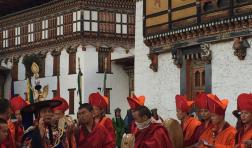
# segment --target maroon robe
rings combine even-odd
[[[146,128],[141,130],[137,129],[137,131],[135,135],[135,148],[172,148],[172,143],[170,139],[167,131],[165,127],[160,124],[156,123],[152,123]]]
[[[102,126],[99,124],[96,125],[95,124],[90,134],[86,128],[80,128],[79,130],[79,134],[77,138],[76,136],[77,147],[82,148],[115,148],[115,142],[109,133],[106,129],[106,128]]]
[[[1,145],[0,143],[0,148],[15,148],[15,146],[13,142],[12,136],[10,130],[8,130],[8,134],[6,139],[2,141]]]

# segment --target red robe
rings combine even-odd
[[[201,124],[198,129],[199,134],[202,135],[204,131],[208,130],[207,129],[212,127],[213,126],[211,122],[210,121],[208,122],[201,122]]]
[[[207,142],[212,145],[215,145],[216,148],[234,148],[235,144],[235,137],[236,129],[228,124],[229,123],[226,123],[223,128],[219,133],[215,133],[215,136],[212,135],[214,135],[213,130],[214,132],[214,127],[209,128],[200,136],[200,140],[203,140]],[[204,148],[204,145],[202,145],[198,147],[200,148]]]
[[[235,145],[239,148],[245,148],[245,144],[244,146],[243,142],[248,140],[252,140],[252,126],[250,126],[250,128],[245,131],[245,129],[243,127],[237,131],[237,135],[236,136],[237,140],[236,144],[238,145]]]
[[[2,141],[1,145],[0,143],[1,148],[16,148],[14,144],[12,136],[10,130],[8,130],[8,135],[6,139]]]
[[[135,148],[172,148],[172,143],[170,139],[167,131],[165,127],[164,128],[161,124],[155,123],[151,123],[147,128],[140,130],[138,129],[135,135]]]
[[[90,133],[84,128],[80,128],[79,130],[79,134],[77,138],[76,136],[77,142],[77,146],[80,148],[115,148],[115,141],[113,141],[113,139],[106,129],[102,126],[98,124],[96,125],[95,125]]]
[[[184,145],[185,147],[190,146],[198,142],[198,140],[200,136],[200,132],[199,128],[201,124],[202,123],[198,120],[192,117],[187,118],[184,122],[183,120],[182,126],[184,138]]]
[[[113,123],[111,119],[105,116],[106,117],[104,117],[100,120],[99,124],[106,128],[113,140],[114,141],[116,141],[115,129],[114,128]]]

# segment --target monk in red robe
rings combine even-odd
[[[17,97],[12,98],[10,101],[11,108],[14,114],[17,119],[17,120],[18,121],[14,122],[9,121],[8,124],[10,128],[11,134],[14,140],[14,144],[15,144],[17,148],[21,146],[22,141],[22,137],[24,133],[24,132],[22,124],[22,117],[20,111],[20,110],[26,106],[27,106],[27,104],[25,100],[20,96],[15,96]]]
[[[95,121],[96,124],[100,124],[106,128],[113,139],[114,143],[116,141],[115,130],[113,126],[113,124],[112,120],[108,117],[106,115],[106,110],[108,106],[108,98],[106,96],[102,96],[99,92],[90,94],[89,98],[89,102],[93,107],[94,111]]]
[[[10,119],[11,111],[9,100],[5,99],[0,99],[0,119],[5,121],[7,123],[8,120]],[[3,148],[15,148],[14,140],[13,140],[9,127],[8,128],[7,133],[7,137],[3,140],[2,141],[0,144],[0,147]]]
[[[226,99],[220,100],[216,95],[208,94],[208,104],[209,110],[211,114],[211,121],[213,125],[212,127],[204,131],[200,137],[200,139],[201,143],[199,147],[202,148],[214,147],[219,148],[234,148],[235,144],[235,137],[236,129],[230,125],[224,120],[226,108],[228,103],[228,100]]]
[[[134,134],[136,131],[137,130],[136,125],[134,119],[135,114],[135,110],[137,107],[144,106],[145,98],[145,96],[141,96],[137,97],[138,96],[133,95],[133,97],[127,97],[127,100],[129,104],[130,108],[133,118],[132,122],[131,120],[130,122],[128,126],[129,126],[130,131],[127,133],[131,133]]]
[[[111,135],[103,125],[99,124],[95,124],[94,118],[93,117],[94,113],[93,112],[93,108],[90,104],[86,103],[81,105],[80,105],[78,113],[79,124],[80,126],[78,130],[76,131],[75,132],[75,138],[77,143],[77,147],[84,148],[115,148],[115,142]]]
[[[137,148],[172,148],[172,144],[167,131],[165,127],[162,125],[158,123],[152,123],[151,120],[151,112],[148,108],[144,106],[141,106],[135,109],[135,121],[137,126],[137,130],[135,134],[135,143],[134,147]]]
[[[207,101],[208,99],[208,97],[206,93],[200,93],[197,97],[195,101],[195,105],[197,106],[199,110],[199,114],[201,119],[201,124],[199,128],[199,131],[201,135],[207,128],[208,128],[212,126],[211,121],[211,116],[209,110]]]
[[[243,126],[239,129],[237,129],[238,131],[236,137],[236,147],[239,148],[251,148],[252,146],[252,94],[247,94],[243,93],[238,96],[237,103],[237,107],[241,114],[240,115],[240,116],[242,123]]]
[[[67,102],[64,98],[57,96],[52,99],[53,100],[58,100],[62,102],[60,105],[54,108],[53,109],[53,113],[54,115],[52,121],[53,119],[53,136],[56,137],[59,135],[61,129],[58,126],[59,121],[61,121],[68,120],[66,116],[65,117],[65,113],[69,108],[69,106]],[[75,137],[74,139],[74,134],[66,132],[68,131],[68,128],[67,128],[65,129],[64,130],[64,136],[62,136],[61,140],[58,145],[58,147],[71,147],[75,148],[76,146]],[[67,126],[73,126],[71,122],[71,125],[68,125],[69,123],[67,122]]]
[[[189,111],[194,102],[192,101],[188,101],[188,100],[185,96],[177,95],[176,95],[175,99],[176,99],[177,117],[181,122],[182,129],[183,129],[184,147],[188,147],[193,145],[198,142],[199,137],[200,135],[198,131],[199,126],[200,128],[201,122],[194,118],[189,116]]]

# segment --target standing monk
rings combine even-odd
[[[59,134],[61,137],[59,138],[58,145],[57,144],[56,148],[66,147],[67,148],[69,147],[74,148],[76,147],[75,138],[74,140],[74,135],[67,132],[66,132],[69,126],[71,127],[73,123],[65,116],[65,111],[69,109],[69,106],[67,102],[64,98],[58,96],[56,97],[55,97],[51,100],[58,100],[62,102],[61,105],[57,106],[58,107],[53,108],[53,128],[53,133],[54,137],[59,137]]]
[[[194,118],[189,116],[189,111],[192,105],[193,105],[193,101],[188,101],[188,100],[185,96],[177,95],[176,95],[175,99],[176,99],[177,117],[181,122],[181,126],[183,130],[184,143],[184,147],[188,147],[193,145],[198,142],[199,136],[200,136],[198,130],[198,129],[201,124],[201,122]]]
[[[7,123],[10,118],[11,112],[11,110],[9,100],[5,99],[0,99],[0,119],[5,121]],[[0,147],[3,148],[15,148],[15,146],[11,133],[9,128],[8,127],[7,133],[8,133],[6,138],[0,143]]]
[[[128,125],[128,129],[130,130],[126,133],[130,133],[134,134],[136,131],[136,125],[134,120],[135,116],[134,118],[135,114],[135,110],[137,107],[144,106],[145,98],[145,96],[142,96],[136,97],[134,94],[133,97],[127,97],[128,102],[130,107],[130,112],[133,118],[133,119]]]
[[[211,117],[208,106],[208,97],[206,93],[202,93],[198,95],[196,99],[195,103],[199,110],[199,114],[201,117],[201,127],[200,125],[199,130],[200,134],[201,134],[208,128],[212,126],[211,121]]]
[[[52,115],[53,117],[52,109],[57,106],[61,104],[62,102],[58,100],[36,100],[35,103],[30,104],[22,109],[21,113],[23,120],[23,125],[25,130],[23,140],[22,146],[24,147],[35,148],[49,148],[57,146],[57,139],[53,137],[52,124]],[[35,115],[36,119],[36,123],[33,124],[34,120],[33,118],[33,114]]]
[[[81,105],[80,105],[78,113],[79,127],[75,132],[75,138],[77,143],[77,147],[82,148],[115,148],[115,144],[114,140],[111,136],[111,135],[107,130],[102,124],[96,124],[95,121],[94,116],[94,112],[93,108],[90,104],[86,103],[85,103]]]
[[[201,144],[199,147],[202,148],[208,147],[225,148],[234,148],[235,144],[235,135],[236,131],[234,127],[231,126],[224,120],[225,116],[225,112],[227,107],[228,101],[227,99],[220,100],[216,95],[208,94],[208,104],[209,110],[211,114],[211,121],[213,125],[211,128],[209,128],[203,132],[200,138]]]
[[[108,106],[108,98],[104,96],[97,92],[98,93],[94,93],[90,94],[89,98],[89,102],[92,106],[94,111],[95,121],[96,124],[100,124],[106,128],[113,139],[114,143],[116,140],[115,132],[112,121],[110,118],[106,117],[106,110]]]
[[[158,123],[152,123],[151,120],[151,111],[145,106],[141,106],[135,109],[135,121],[137,126],[137,130],[135,134],[135,143],[134,147],[137,148],[172,148],[172,144],[167,131],[166,128],[162,125]]]
[[[14,143],[16,146],[18,148],[21,146],[23,134],[24,134],[22,123],[22,117],[20,111],[20,110],[26,106],[27,106],[27,104],[25,100],[20,96],[15,96],[17,97],[12,98],[10,101],[11,108],[14,114],[17,119],[17,121],[15,122],[9,124],[13,125],[13,127],[11,131],[12,136],[14,140]]]
[[[251,148],[252,146],[252,94],[247,94],[243,93],[238,96],[237,103],[237,107],[241,114],[240,113],[240,118],[243,126],[239,129],[237,129],[238,131],[236,135],[236,143],[238,148]]]

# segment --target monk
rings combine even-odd
[[[17,121],[12,123],[13,122],[9,122],[9,126],[12,127],[11,130],[11,134],[14,140],[14,144],[15,144],[17,148],[20,147],[21,147],[22,139],[24,132],[22,124],[22,117],[20,111],[20,110],[26,106],[27,106],[27,104],[25,100],[20,96],[17,96],[13,97],[10,101],[10,105],[12,110],[14,114],[17,119]]]
[[[134,147],[137,148],[172,148],[172,144],[167,131],[165,127],[162,125],[158,123],[152,123],[151,120],[151,111],[145,106],[141,106],[135,109],[135,121],[137,126],[137,130],[135,134],[135,143]]]
[[[206,93],[200,93],[197,97],[195,103],[195,104],[198,108],[199,110],[199,114],[201,118],[201,124],[199,128],[199,130],[200,134],[201,134],[208,128],[212,126],[211,121],[211,116],[209,110],[207,100],[208,102],[208,97]]]
[[[111,135],[107,130],[107,129],[100,124],[96,124],[95,121],[94,117],[93,119],[94,113],[93,107],[89,104],[87,103],[83,103],[85,104],[80,105],[78,113],[79,121],[79,125],[80,125],[79,129],[75,132],[75,138],[77,143],[77,147],[84,148],[115,148],[115,142]]]
[[[52,99],[53,100],[58,100],[62,102],[60,105],[54,108],[53,109],[53,116],[52,120],[53,120],[52,128],[53,132],[53,136],[56,137],[62,133],[62,135],[59,142],[58,142],[57,146],[55,146],[56,148],[67,147],[76,147],[76,143],[75,141],[74,134],[66,132],[68,131],[68,127],[71,127],[73,123],[69,123],[72,121],[69,121],[65,115],[65,113],[69,108],[69,106],[67,102],[64,98],[57,96]],[[60,125],[65,127],[59,127],[59,122],[61,123],[65,123],[64,125]]]
[[[200,136],[198,131],[197,133],[199,126],[200,128],[201,122],[194,118],[189,116],[189,111],[192,106],[194,102],[192,101],[188,101],[188,100],[185,96],[177,95],[176,94],[175,100],[176,98],[177,117],[181,122],[181,126],[183,130],[184,146],[185,147],[189,147],[193,145],[198,142],[199,136]]]
[[[225,148],[234,148],[235,144],[235,137],[236,129],[224,120],[225,116],[225,112],[227,107],[228,101],[227,99],[220,100],[217,96],[212,94],[208,94],[208,104],[209,110],[211,114],[211,121],[213,125],[212,127],[205,130],[200,137],[200,139],[201,143],[199,147],[202,148],[208,147]]]
[[[0,99],[0,119],[5,121],[7,124],[7,122],[10,118],[11,113],[11,109],[10,105],[9,100],[5,99]],[[5,136],[6,138],[2,140],[1,144],[0,142],[0,147],[3,148],[15,148],[14,140],[13,140],[10,129],[9,128],[8,126],[7,135],[8,136]]]
[[[108,106],[108,98],[106,96],[102,96],[99,92],[90,94],[89,99],[89,103],[92,105],[95,118],[95,122],[96,124],[100,124],[105,127],[113,139],[114,143],[116,140],[115,129],[114,129],[112,120],[108,117],[106,115],[106,110]]]
[[[136,125],[134,120],[135,116],[134,118],[135,114],[135,110],[137,107],[144,106],[145,98],[145,96],[140,96],[138,97],[134,95],[131,97],[127,97],[127,100],[130,107],[130,109],[129,113],[132,115],[133,119],[133,120],[128,123],[128,127],[129,131],[126,133],[129,133],[134,134],[136,131]],[[127,112],[127,114],[130,118],[130,114],[129,116]]]
[[[237,107],[241,114],[240,113],[240,118],[242,122],[242,127],[236,130],[238,130],[238,131],[236,135],[236,147],[239,148],[251,148],[252,146],[252,94],[247,94],[243,93],[238,96],[237,103]]]

